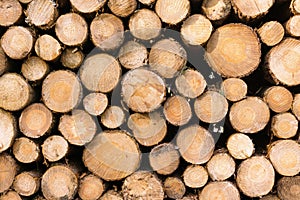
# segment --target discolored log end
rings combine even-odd
[[[105,189],[105,186],[102,180],[98,177],[92,174],[88,175],[87,175],[80,179],[78,194],[81,199],[84,200],[96,200],[100,198],[100,197],[103,193]]]
[[[229,0],[203,0],[201,8],[202,8],[202,12],[205,14],[208,19],[217,24],[219,24],[223,22],[229,15],[231,11],[231,1]]]
[[[24,163],[31,163],[38,160],[38,159],[40,155],[40,150],[38,144],[31,140],[25,137],[21,137],[21,138],[16,139],[13,146],[13,153],[15,157],[19,162]]]
[[[191,188],[200,188],[206,185],[206,184],[208,180],[208,174],[207,170],[203,166],[197,165],[189,165],[185,170],[183,174],[183,180],[186,186],[187,186]]]
[[[49,67],[47,63],[39,57],[33,56],[31,57],[29,57],[22,65],[21,71],[23,76],[29,81],[34,81],[32,82],[38,81],[43,79],[49,71]]]
[[[105,110],[108,104],[108,99],[106,95],[102,93],[91,93],[86,96],[85,96],[83,100],[83,104],[85,111],[86,111],[91,115],[97,116],[102,114]]]
[[[114,129],[119,127],[124,123],[125,119],[125,114],[121,107],[116,106],[112,106],[108,108],[107,108],[101,116],[101,121],[104,126],[111,129]]]
[[[247,93],[247,85],[242,79],[236,78],[227,78],[229,79],[225,79],[222,83],[222,91],[224,92],[224,96],[230,101],[235,102],[241,100],[246,97]]]
[[[164,180],[163,188],[164,186],[164,191],[169,198],[174,199],[181,199],[184,195],[186,191],[186,190],[185,186],[181,179],[177,177],[167,177],[165,181]]]
[[[300,176],[297,176],[293,177],[284,177],[279,180],[277,186],[277,191],[278,195],[281,200],[298,200],[300,197]]]
[[[271,21],[264,23],[258,30],[257,28],[257,32],[262,42],[268,46],[274,46],[278,44],[283,39],[285,32],[284,28],[279,22],[275,21]]]
[[[254,145],[251,139],[247,135],[240,133],[231,134],[227,141],[227,148],[231,156],[235,158],[236,159],[246,159],[250,157],[251,157],[254,152]]]
[[[83,53],[80,49],[76,48],[67,48],[62,52],[61,57],[61,59],[60,60],[63,66],[72,69],[76,69],[81,66],[82,63],[85,57]]]
[[[263,95],[263,99],[268,105],[270,109],[277,113],[287,112],[291,108],[293,100],[293,96],[291,92],[289,90],[282,86],[272,86],[265,91]]]

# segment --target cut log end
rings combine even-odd
[[[1,1],[0,4],[0,26],[3,26],[7,27],[12,25],[16,23],[21,18],[22,14],[22,7],[18,0],[8,0],[4,1]]]
[[[83,53],[80,49],[76,48],[66,48],[62,53],[61,58],[60,60],[63,66],[72,69],[76,69],[81,66],[82,63],[85,57]]]
[[[212,182],[205,186],[201,192],[199,192],[199,200],[214,199],[224,199],[239,200],[241,199],[240,196],[239,192],[235,185],[234,185],[230,182],[226,181],[223,181],[219,182]]]
[[[268,46],[274,46],[280,42],[283,39],[285,32],[284,28],[279,22],[275,21],[271,21],[264,23],[257,31],[257,32],[262,42]]]
[[[281,200],[298,200],[300,197],[300,176],[297,176],[293,177],[284,177],[279,180],[277,186],[277,191],[278,195]]]
[[[112,13],[120,17],[127,17],[133,13],[136,10],[137,6],[137,1],[135,0],[109,0],[108,2],[108,6]]]
[[[180,178],[174,177],[167,177],[163,184],[164,190],[167,196],[172,199],[181,199],[184,195],[186,191],[185,185],[184,184]]]
[[[296,94],[293,101],[292,106],[292,110],[293,114],[297,117],[298,120],[300,120],[300,94]]]
[[[29,81],[33,81],[33,82],[42,80],[46,75],[49,71],[49,67],[47,63],[39,57],[33,56],[31,57],[29,57],[22,65],[21,71],[23,76]]]
[[[78,193],[79,197],[83,200],[95,200],[100,198],[100,197],[103,193],[105,189],[105,186],[102,180],[98,177],[94,175],[90,174],[83,177],[80,181]]]
[[[0,44],[0,75],[1,75],[8,70],[9,66],[8,65],[8,61],[6,55],[1,46]]]
[[[227,141],[227,148],[231,156],[235,158],[236,159],[246,159],[250,157],[251,157],[254,152],[254,145],[251,139],[247,135],[240,133],[235,133],[230,136]]]
[[[204,0],[202,3],[202,7],[201,7],[203,12],[209,20],[213,21],[214,23],[219,24],[223,22],[229,15],[231,11],[231,1],[229,0],[213,0],[215,1],[208,0]]]
[[[206,169],[202,166],[198,165],[189,165],[185,170],[183,174],[183,180],[186,186],[187,186],[191,188],[200,188],[206,185],[207,182],[209,177],[208,178],[208,173]]]
[[[35,161],[39,158],[40,154],[39,146],[33,141],[25,137],[21,137],[21,138],[16,139],[13,146],[13,153],[15,157],[19,162],[24,163],[31,163]]]
[[[69,148],[68,142],[61,136],[57,135],[52,135],[45,140],[41,147],[42,147],[42,151],[44,158],[48,160],[50,162],[54,162],[59,160],[66,156],[67,152],[68,152]]]
[[[91,93],[84,97],[83,102],[84,109],[91,115],[96,116],[101,115],[105,110],[108,104],[108,99],[106,95],[102,93]]]
[[[290,9],[293,14],[295,15],[300,14],[300,1],[298,0],[292,0],[290,5]]]
[[[107,108],[101,116],[101,121],[104,126],[108,128],[113,129],[120,127],[125,121],[125,114],[121,107],[116,106],[112,106],[108,108]]]
[[[222,83],[222,89],[226,98],[230,101],[235,102],[241,100],[246,97],[247,93],[247,85],[242,79],[236,78],[227,78],[229,79],[225,79]]]
[[[60,55],[62,50],[61,46],[57,40],[53,37],[49,35],[45,34],[45,35],[40,36],[37,40],[35,44],[35,51],[37,55],[41,58],[46,61],[53,61],[57,59]]]
[[[22,200],[22,199],[18,193],[12,190],[8,191],[8,192],[3,194],[0,196],[0,200]]]
[[[294,115],[290,113],[282,113],[280,114],[274,115],[272,119],[271,130],[272,132],[276,137],[285,139],[290,138],[296,135],[297,134],[298,126],[298,121]]]
[[[139,2],[145,5],[149,6],[155,3],[157,1],[155,0],[138,0]]]
[[[100,200],[123,200],[122,195],[117,192],[113,190],[110,190],[106,192],[100,197]]]
[[[286,23],[285,26],[286,32],[290,35],[294,37],[300,37],[300,32],[299,28],[296,28],[300,26],[300,16],[298,15],[294,15],[296,16],[292,16]]]
[[[17,130],[16,121],[12,114],[11,113],[1,109],[0,107],[0,117],[1,121],[0,126],[0,153],[5,151],[6,150],[10,147],[11,147],[14,142],[14,138],[15,138],[17,134]]]
[[[91,13],[96,12],[104,6],[106,2],[106,0],[88,0],[83,3],[82,2],[81,0],[70,0],[70,2],[72,6],[72,8],[79,12],[84,13]]]
[[[34,172],[23,172],[19,174],[15,177],[15,179],[13,185],[14,190],[19,194],[26,197],[31,196],[36,193],[39,189],[40,185],[39,177],[38,173]]]
[[[2,153],[4,154],[0,154],[0,193],[4,192],[4,191],[8,190],[13,183],[14,179],[16,175],[18,166],[15,160],[9,155]]]
[[[287,112],[291,108],[293,100],[293,96],[291,92],[289,90],[282,86],[273,86],[269,88],[264,92],[263,99],[268,105],[270,109],[277,113]]]

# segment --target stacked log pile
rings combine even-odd
[[[300,137],[298,128],[300,117],[300,0],[94,0],[0,0],[0,200],[123,200],[173,199],[184,200],[237,200],[241,199],[286,200],[300,200]]]

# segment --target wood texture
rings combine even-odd
[[[240,199],[240,195],[238,190],[235,185],[234,185],[230,182],[226,181],[222,181],[220,182],[212,182],[205,186],[203,189],[199,194],[199,200],[204,200],[223,199],[227,199],[238,200]]]
[[[101,115],[105,110],[108,104],[108,99],[106,95],[102,93],[91,93],[86,96],[85,96],[83,100],[83,104],[85,111],[89,113],[91,115],[98,116],[96,115]]]
[[[293,14],[295,15],[300,14],[300,1],[298,0],[292,0],[290,5],[290,9]]]
[[[41,36],[36,40],[35,47],[35,51],[37,55],[41,58],[46,61],[53,61],[57,59],[60,56],[62,49],[60,44],[56,39],[49,35],[46,34]]]
[[[61,159],[66,156],[67,152],[68,152],[69,148],[68,142],[64,139],[64,137],[57,135],[52,135],[45,140],[41,146],[42,150],[42,153],[45,159],[46,159],[50,162],[55,162]]]
[[[300,120],[300,94],[296,94],[294,97],[294,99],[292,105],[292,109],[291,107],[293,114],[298,118],[296,119]]]
[[[29,81],[33,81],[33,82],[42,80],[48,73],[50,70],[49,65],[43,60],[39,57],[35,56],[31,56],[24,62],[23,62],[21,70],[22,75]]]
[[[274,46],[278,44],[283,39],[285,32],[284,28],[279,22],[275,21],[271,21],[264,23],[258,30],[257,28],[257,32],[262,42],[268,46]]]
[[[0,117],[1,121],[0,126],[0,153],[4,152],[5,151],[10,147],[11,147],[14,142],[14,140],[17,135],[17,126],[15,118],[12,114],[12,113],[6,111],[0,108]]]
[[[19,21],[22,15],[22,7],[18,0],[6,0],[0,2],[0,26],[8,27],[14,24],[18,21]]]
[[[184,184],[180,178],[176,177],[169,177],[163,182],[164,191],[169,198],[174,199],[181,199],[185,193],[186,191],[185,185]]]
[[[296,135],[297,134],[298,126],[298,121],[296,117],[293,114],[289,113],[281,113],[274,116],[273,116],[271,124],[271,130],[274,135],[279,138],[285,139],[290,138]]]
[[[107,1],[108,0],[88,0],[83,3],[81,0],[70,0],[70,2],[72,6],[73,9],[79,12],[84,13],[91,13],[96,12],[104,6]]]
[[[285,28],[287,33],[292,36],[295,37],[300,37],[300,28],[299,30],[300,22],[300,16],[296,15],[294,16],[292,16],[285,24]]]
[[[296,177],[285,177],[281,178],[278,182],[277,189],[279,198],[283,200],[296,200],[300,198],[299,190],[300,182],[300,177],[298,176],[294,176]]]
[[[102,112],[101,119],[101,121],[104,126],[108,128],[113,129],[120,127],[125,121],[125,114],[121,107],[117,106],[111,106],[105,110],[103,114]]]
[[[227,141],[227,148],[231,156],[235,158],[236,159],[246,159],[250,157],[251,157],[255,150],[254,147],[254,145],[252,141],[249,136],[246,135],[241,133],[235,133],[230,135]]]
[[[21,138],[17,138],[14,143],[13,146],[12,151],[13,149],[13,154],[18,161],[22,163],[31,163],[39,160],[40,152],[39,146],[37,143],[32,140],[25,137],[19,137]]]
[[[17,193],[23,196],[27,196],[25,197],[31,196],[36,193],[39,189],[40,185],[39,175],[38,173],[33,171],[29,172],[25,172],[27,171],[21,173],[16,176],[12,186]]]
[[[17,172],[18,166],[14,158],[7,154],[3,153],[1,154],[0,155],[0,191],[1,193],[9,189],[11,185],[12,185]]]
[[[67,48],[62,52],[60,60],[63,66],[72,69],[76,69],[81,66],[82,62],[83,62],[84,58],[85,57],[83,53],[80,49],[76,48]]]
[[[230,101],[234,102],[239,101],[245,98],[247,94],[248,85],[241,79],[237,78],[226,78],[222,83],[222,91],[224,92],[224,96]]]
[[[83,200],[95,200],[99,199],[102,194],[104,193],[105,187],[105,186],[102,180],[98,177],[92,174],[90,174],[81,178],[80,180],[78,192],[79,197]]]
[[[226,20],[229,15],[231,11],[231,1],[229,0],[203,0],[202,5],[201,7],[202,11],[208,19],[217,24],[219,24]]]
[[[191,188],[200,188],[204,186],[205,186],[208,181],[209,176],[208,175],[207,169],[202,166],[198,165],[189,165],[185,170],[183,173],[183,180],[186,186],[190,187]]]
[[[289,90],[282,86],[272,86],[265,91],[263,95],[263,99],[268,105],[270,109],[277,113],[287,112],[291,107],[292,105],[293,100],[293,96],[291,92]]]
[[[108,2],[107,4],[112,13],[120,17],[127,17],[133,13],[137,7],[137,1],[135,0],[108,0]]]

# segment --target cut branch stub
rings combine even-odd
[[[8,149],[12,145],[17,134],[17,130],[16,121],[14,117],[11,113],[1,109],[0,107],[0,117],[1,121],[0,126],[0,153]]]

